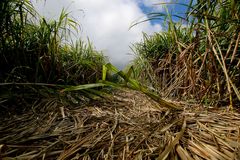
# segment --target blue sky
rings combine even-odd
[[[175,0],[177,1],[172,1],[171,5],[166,3],[165,7],[167,8],[170,14],[174,15],[178,15],[179,16],[184,17],[187,10],[187,6],[184,6],[189,4],[189,0]],[[165,8],[161,11],[153,9],[158,6],[161,6],[155,3],[154,2],[152,6],[147,6],[143,3],[140,3],[139,6],[145,14],[154,13],[162,13],[166,14],[166,12]],[[163,22],[163,21],[159,19],[154,19],[156,20],[151,20],[151,23],[154,24],[162,24]],[[173,20],[176,21],[176,22],[180,20],[178,17],[174,16],[172,16]],[[174,3],[175,2],[177,3]]]
[[[129,46],[130,46],[134,43],[142,41],[142,33],[153,34],[156,32],[164,31],[163,30],[162,22],[158,20],[150,21],[145,22],[135,26],[129,30],[129,28],[132,24],[138,20],[144,20],[148,18],[148,13],[153,12],[165,12],[165,10],[162,6],[158,5],[152,5],[161,2],[168,2],[171,0],[86,0],[47,0],[46,2],[43,0],[31,0],[36,9],[40,14],[48,19],[57,19],[61,12],[62,8],[64,8],[71,12],[71,16],[80,24],[82,28],[78,37],[86,40],[89,38],[94,45],[96,49],[101,51],[109,58],[110,62],[117,66],[118,68],[123,69],[125,65],[132,61],[135,55],[134,55]],[[184,13],[186,7],[179,5],[168,5],[168,6],[172,13],[177,14]],[[179,0],[178,3],[188,3],[188,0]],[[174,20],[178,20],[175,17]]]

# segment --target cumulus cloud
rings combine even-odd
[[[152,24],[148,22],[137,25],[129,30],[129,28],[133,22],[141,17],[143,18],[147,17],[139,6],[139,0],[112,0],[114,1],[106,0],[72,0],[71,2],[68,0],[50,0],[50,1],[43,2],[33,2],[34,6],[37,8],[38,12],[44,16],[51,18],[56,18],[60,13],[63,7],[72,12],[72,16],[81,24],[82,28],[81,36],[85,39],[89,37],[90,41],[93,43],[97,50],[102,50],[106,56],[108,56],[111,62],[118,67],[122,69],[125,65],[131,61],[134,57],[129,47],[132,43],[139,42],[142,37],[142,32],[150,34],[157,31],[161,31],[161,26],[158,24]]]

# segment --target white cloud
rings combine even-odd
[[[133,59],[133,55],[129,55],[131,52],[129,46],[133,43],[140,41],[142,37],[142,31],[150,34],[156,31],[160,31],[162,27],[158,24],[153,25],[149,22],[144,23],[137,25],[129,30],[129,28],[134,21],[141,17],[146,17],[146,16],[139,7],[137,0],[87,0],[73,0],[70,2],[67,0],[50,0],[46,2],[45,7],[38,3],[34,3],[38,11],[45,16],[53,18],[59,15],[63,7],[68,9],[68,11],[72,11],[72,16],[81,24],[82,28],[82,35],[84,38],[89,37],[90,41],[92,41],[97,50],[101,50],[108,56],[111,62],[115,65],[121,68],[128,63]]]

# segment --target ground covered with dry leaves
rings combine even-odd
[[[72,160],[82,159],[86,160],[105,159],[127,160],[136,159],[173,159],[192,160],[190,159],[236,160],[240,160],[240,114],[236,112],[225,112],[221,110],[207,109],[201,106],[178,103],[182,108],[182,112],[165,108],[138,91],[125,89],[114,91],[112,99],[83,103],[77,107],[65,106],[55,100],[42,100],[41,103],[36,103],[32,109],[24,114],[1,118],[0,131],[0,159],[60,159],[74,159]]]

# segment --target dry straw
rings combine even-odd
[[[225,160],[240,159],[240,113],[218,112],[212,109],[207,110],[200,106],[178,103],[184,109],[182,111],[165,108],[140,92],[127,89],[121,89],[114,92],[111,98],[88,103],[87,102],[78,107],[61,106],[56,100],[49,101],[49,99],[41,102],[34,106],[32,111],[9,118],[2,119],[0,129],[0,154],[2,159],[73,159],[123,159],[127,160],[132,159],[180,159],[184,160],[201,159],[214,159]]]

